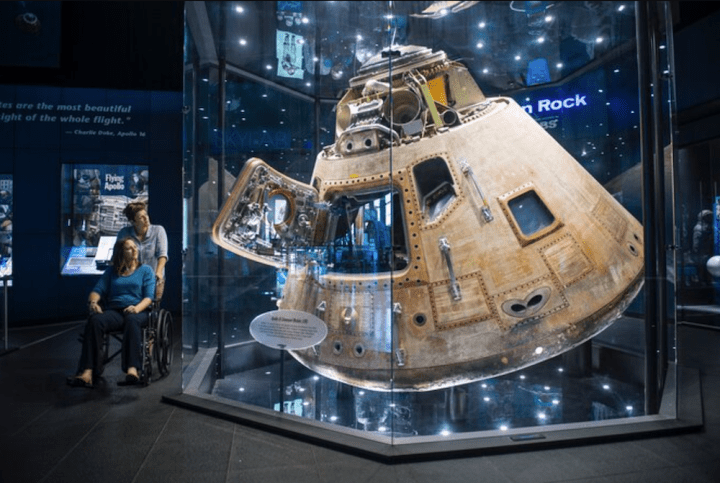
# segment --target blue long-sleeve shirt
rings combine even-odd
[[[145,298],[153,299],[155,292],[155,275],[153,269],[147,265],[141,265],[130,276],[119,276],[114,267],[107,268],[94,287],[93,291],[99,294],[101,298],[105,300],[109,309],[121,310],[131,305],[135,305]]]

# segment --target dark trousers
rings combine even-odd
[[[79,365],[79,372],[89,369],[93,370],[93,375],[101,375],[104,369],[104,360],[103,344],[105,334],[112,331],[123,330],[123,341],[121,353],[121,367],[123,372],[127,372],[129,367],[134,367],[140,371],[142,364],[142,328],[147,327],[149,316],[148,310],[138,314],[125,314],[121,311],[109,309],[100,314],[94,314],[89,317],[84,330],[84,337]]]

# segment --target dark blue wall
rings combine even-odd
[[[13,174],[14,202],[13,246],[14,279],[9,291],[9,318],[11,327],[34,325],[85,317],[87,295],[96,281],[96,276],[60,276],[60,240],[61,164],[76,162],[115,164],[146,164],[150,171],[150,214],[152,222],[163,225],[168,233],[170,248],[164,306],[175,313],[181,310],[182,158],[182,100],[183,2],[60,2],[60,45],[38,45],[44,41],[57,43],[56,30],[32,35],[15,32],[0,50],[35,54],[39,52],[60,53],[59,63],[47,62],[42,66],[18,65],[16,57],[0,55],[0,97],[14,97],[9,101],[67,96],[69,105],[73,98],[115,96],[135,100],[148,108],[135,116],[134,121],[152,133],[145,144],[100,142],[100,138],[63,136],[63,127],[51,122],[41,126],[14,122],[0,123],[0,173]],[[50,2],[8,2],[19,8],[33,10],[47,28],[57,29],[57,13],[42,18]],[[13,15],[0,17],[0,30],[16,29]]]
[[[61,276],[61,198],[69,195],[61,192],[61,164],[143,165],[149,168],[149,209],[152,222],[165,226],[169,240],[169,258],[164,306],[172,311],[180,311],[182,209],[181,202],[181,167],[182,97],[180,92],[144,91],[29,86],[0,86],[0,114],[7,119],[20,119],[0,123],[0,173],[13,174],[14,207],[13,230],[13,285],[10,290],[9,317],[13,326],[84,316],[86,296],[99,276],[88,275]],[[120,114],[99,114],[123,124],[106,125],[95,122],[98,113],[86,111],[96,106],[112,107],[117,105],[130,107],[131,113]],[[77,105],[82,111],[72,113],[72,118],[56,108],[60,105]],[[18,104],[31,104],[33,108],[17,109]],[[40,101],[53,108],[37,109]],[[53,120],[39,121],[41,115],[52,116]]]

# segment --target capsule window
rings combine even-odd
[[[327,266],[329,271],[345,273],[369,273],[388,272],[406,268],[408,261],[402,198],[397,190],[380,189],[376,190],[352,192],[344,192],[330,201],[327,236]]]
[[[534,190],[529,190],[508,201],[508,206],[522,233],[526,236],[531,236],[550,226],[555,222],[555,218]]]
[[[418,194],[418,198],[421,202],[423,214],[429,221],[433,221],[449,206],[456,196],[453,179],[446,161],[441,158],[437,157],[421,162],[413,168],[413,173]]]

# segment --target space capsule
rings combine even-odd
[[[335,142],[317,155],[310,185],[291,179],[256,157],[247,161],[212,228],[215,243],[245,258],[277,267],[288,275],[277,307],[312,314],[327,323],[328,337],[311,348],[289,351],[300,362],[317,373],[355,386],[377,390],[422,391],[444,388],[509,373],[552,357],[583,343],[611,324],[635,297],[643,284],[643,227],[559,144],[510,97],[486,98],[464,65],[448,59],[444,52],[416,46],[406,46],[384,51],[365,62],[337,105]]]

